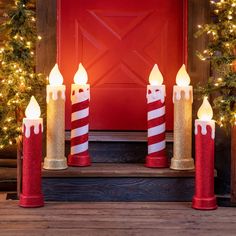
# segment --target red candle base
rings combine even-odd
[[[155,157],[148,155],[146,157],[146,161],[145,166],[151,168],[165,168],[169,167],[168,158],[165,156]]]
[[[86,155],[71,155],[71,153],[68,157],[68,165],[71,166],[76,166],[83,167],[90,166],[91,164],[91,159],[89,155],[88,154]]]
[[[192,208],[200,210],[213,210],[217,209],[216,197],[214,196],[210,198],[197,198],[195,195],[193,198],[192,204]]]
[[[29,195],[20,194],[20,198],[19,205],[20,207],[31,208],[40,207],[44,206],[44,199],[42,194],[29,196]]]

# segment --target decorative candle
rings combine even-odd
[[[162,85],[163,81],[163,77],[157,65],[155,64],[151,72],[149,77],[149,81],[150,85],[147,86],[147,96],[148,112],[147,117],[148,123],[147,121],[148,127],[148,154],[146,158],[146,167],[168,167],[168,160],[166,154],[165,126],[165,95],[166,97],[165,85]]]
[[[49,79],[49,85],[47,85],[47,149],[46,158],[45,156],[43,168],[45,169],[58,170],[67,168],[67,160],[65,157],[65,98],[65,85],[62,85],[63,81],[63,78],[60,72],[57,63],[50,72]]]
[[[85,69],[81,63],[80,63],[77,71],[74,77],[75,84],[72,84],[71,93],[72,110],[71,119],[71,150],[70,154],[68,158],[68,165],[73,166],[87,166],[91,165],[90,157],[88,151],[88,143],[89,121],[89,111],[90,91],[90,87],[87,83],[88,78],[87,73]]]
[[[207,99],[207,97],[205,97],[201,106],[197,114],[199,119],[195,119],[195,161],[196,165],[195,182],[195,194],[193,198],[192,207],[196,209],[205,210],[212,210],[217,208],[216,199],[214,192],[214,149],[215,127],[215,122],[216,121],[212,120],[213,114],[212,108]]]
[[[194,169],[194,161],[192,157],[192,107],[193,97],[192,86],[189,86],[190,82],[190,78],[186,71],[185,64],[180,69],[177,74],[176,79],[177,86],[174,86],[173,96],[174,110],[174,150],[173,157],[171,160],[171,164],[170,168],[178,170],[185,170]]]
[[[39,207],[44,205],[41,183],[41,172],[42,150],[42,143],[43,121],[40,117],[40,108],[37,102],[32,95],[30,102],[25,111],[26,118],[23,119],[23,159],[22,182],[22,192],[20,196],[19,206],[24,207]]]

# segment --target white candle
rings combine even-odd
[[[43,119],[39,117],[41,113],[39,105],[36,100],[34,96],[32,96],[30,100],[30,102],[25,110],[26,118],[23,118],[23,124],[25,127],[25,137],[28,138],[31,136],[31,127],[33,127],[34,133],[35,134],[39,134],[40,130],[40,125],[43,133]]]
[[[174,112],[174,150],[173,157],[171,160],[171,169],[182,170],[194,169],[194,162],[192,156],[192,111],[193,93],[193,89],[190,85],[190,78],[186,70],[185,65],[183,65],[178,72],[176,77],[176,81],[177,85],[174,86],[173,94]]]
[[[211,138],[214,139],[215,137],[215,122],[216,121],[212,120],[213,115],[213,111],[211,106],[208,101],[208,98],[206,97],[205,96],[203,102],[197,113],[199,119],[196,119],[195,122],[195,135],[199,134],[198,133],[198,126],[202,127],[201,128],[201,133],[202,135],[206,135],[207,133],[207,127],[208,125],[211,129]]]
[[[65,157],[65,85],[63,85],[63,78],[60,72],[57,63],[50,72],[49,79],[49,85],[47,85],[47,155],[44,160],[44,164],[43,168],[48,169],[56,170],[63,169],[67,169],[67,160]]]

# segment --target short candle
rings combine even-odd
[[[215,121],[211,119],[213,116],[213,112],[211,106],[208,101],[207,97],[205,97],[201,106],[198,111],[198,119],[195,120],[195,163],[196,167],[195,178],[195,194],[193,198],[192,207],[196,209],[203,210],[212,210],[217,208],[216,199],[214,192],[214,150],[215,128]]]
[[[90,86],[87,82],[88,80],[88,76],[86,71],[82,64],[80,63],[77,71],[74,77],[74,83],[71,88],[71,101],[72,105],[71,122],[71,147],[70,154],[68,158],[68,166],[87,166],[91,165],[91,161],[90,156],[88,150],[88,144],[89,122],[89,113],[90,91]]]
[[[42,143],[43,121],[40,117],[40,108],[37,102],[32,95],[29,105],[28,105],[25,112],[26,118],[23,119],[23,159],[22,182],[22,192],[20,195],[19,206],[24,207],[39,207],[44,205],[41,182],[41,172],[42,150]]]
[[[147,104],[148,110],[147,117],[148,123],[147,121],[148,129],[148,154],[146,160],[145,166],[150,167],[168,167],[168,160],[166,154],[166,146],[165,133],[166,129],[165,120],[165,95],[166,97],[165,85],[163,85],[163,77],[157,65],[155,64],[151,72],[149,77],[149,81],[150,85],[147,86]]]

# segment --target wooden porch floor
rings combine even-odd
[[[174,236],[219,236],[236,235],[236,208],[220,208],[215,211],[198,211],[191,209],[191,203],[140,202],[122,203],[75,203],[47,202],[43,208],[27,209],[21,208],[17,206],[17,201],[1,201],[0,202],[0,235],[54,235],[61,236],[59,235],[104,236],[163,236]]]

